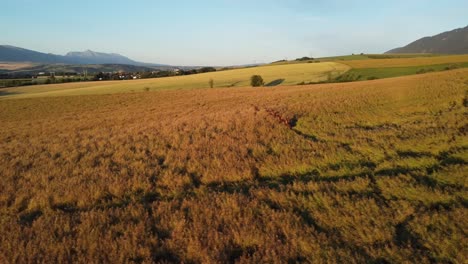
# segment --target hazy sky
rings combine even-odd
[[[139,61],[180,65],[228,65],[267,62],[286,58],[291,59],[302,56],[315,57],[356,53],[379,53],[407,44],[415,39],[468,25],[468,0],[358,0],[354,1],[338,0],[193,0],[131,0],[73,0],[0,0],[0,44],[8,44],[44,52],[63,54],[69,51],[79,51],[90,49],[95,51],[119,53]]]

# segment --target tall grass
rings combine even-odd
[[[410,262],[425,263],[442,262],[463,263],[468,257],[466,249],[467,211],[467,127],[465,99],[468,86],[468,70],[462,69],[370,82],[289,87],[213,89],[4,100],[0,103],[0,263],[53,262],[133,262],[140,263],[163,262],[205,263],[226,262],[296,262],[395,263]]]

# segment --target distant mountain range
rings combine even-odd
[[[0,62],[28,62],[43,65],[57,64],[76,65],[101,65],[105,64],[124,65],[147,67],[175,68],[172,66],[160,64],[138,62],[119,54],[111,53],[104,53],[87,50],[83,52],[70,52],[63,56],[49,53],[44,53],[13,46],[7,45],[0,45]],[[423,53],[446,54],[468,54],[468,27],[461,28],[446,32],[430,37],[425,37],[411,43],[404,47],[393,49],[385,53]],[[195,67],[186,67],[190,69]]]
[[[468,25],[467,27],[461,28],[446,32],[430,37],[425,37],[411,43],[404,47],[393,49],[385,53],[391,54],[400,53],[423,53],[446,54],[468,54]]]
[[[82,52],[71,52],[67,53],[64,57],[68,60],[74,61],[74,64],[118,64],[137,65],[141,65],[146,63],[137,62],[119,54],[111,53],[104,53],[96,52],[89,50]]]
[[[6,45],[0,45],[0,62],[29,62],[41,64],[71,64],[75,65],[90,64],[121,64],[139,66],[168,66],[168,65],[145,63],[132,60],[119,54],[111,53],[106,53],[96,52],[89,50],[82,52],[68,52],[65,56],[52,54],[48,53],[48,54],[22,48]]]

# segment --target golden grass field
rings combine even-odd
[[[452,55],[448,56],[421,57],[407,58],[401,58],[379,59],[357,60],[351,60],[341,61],[341,63],[345,64],[353,68],[359,69],[364,68],[375,68],[398,67],[408,67],[415,66],[432,65],[453,63],[457,63],[468,62],[468,55]]]
[[[159,90],[165,87],[202,88],[212,75],[186,76],[186,83],[163,79],[98,84],[92,83],[57,85],[22,89],[31,96],[46,95],[40,98],[0,100],[0,263],[68,262],[81,263],[107,262],[112,263],[297,263],[465,263],[468,258],[467,242],[468,170],[468,68],[449,71],[354,83],[262,88],[243,87],[177,90]],[[229,77],[232,72],[215,73],[217,86],[224,86],[245,78]],[[245,70],[245,77],[262,70],[267,82],[281,77],[279,68],[267,78],[268,66]],[[159,91],[101,95],[51,96],[141,90],[147,86]],[[290,84],[306,77],[298,69],[297,77]]]
[[[294,65],[264,66],[207,73],[201,74],[163,78],[125,81],[111,81],[72,83],[49,85],[37,85],[33,86],[9,88],[0,90],[4,94],[9,94],[9,97],[34,97],[53,96],[118,93],[127,92],[141,92],[147,89],[151,91],[169,89],[189,89],[208,88],[210,79],[214,80],[214,87],[241,87],[250,85],[250,76],[257,74],[262,76],[266,84],[282,79],[280,85],[294,85],[301,82],[315,82],[326,80],[330,77],[335,77],[349,70],[349,66],[332,62],[325,63],[317,63]]]

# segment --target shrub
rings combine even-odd
[[[314,58],[308,57],[303,57],[301,58],[297,58],[296,61],[305,61],[314,60]]]
[[[259,75],[253,75],[251,78],[251,86],[254,87],[260,87],[264,85],[264,81],[263,78]]]

